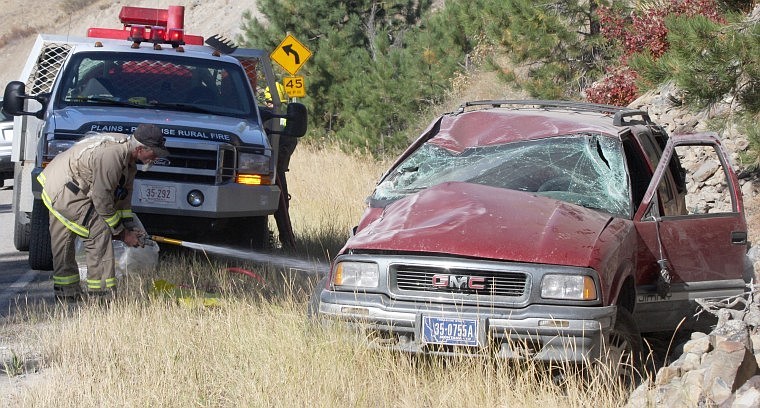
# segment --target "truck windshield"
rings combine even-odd
[[[248,118],[255,116],[248,80],[239,65],[227,62],[169,55],[158,55],[142,53],[117,53],[100,52],[78,54],[73,56],[64,74],[61,90],[57,98],[56,107],[92,105],[113,105],[207,113]]]
[[[457,154],[442,148],[431,141],[423,145],[395,168],[379,183],[370,199],[380,203],[393,201],[440,183],[455,181],[474,183],[507,189],[524,191],[630,218],[631,210],[629,186],[621,143],[615,139],[599,135],[578,134],[497,145],[471,148]]]

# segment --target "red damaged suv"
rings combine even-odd
[[[641,351],[641,333],[674,331],[683,319],[682,327],[693,330],[715,322],[704,317],[695,320],[695,298],[726,297],[745,291],[744,262],[747,246],[747,231],[739,183],[718,137],[709,133],[667,136],[665,130],[652,122],[646,112],[611,106],[559,101],[481,101],[465,103],[458,111],[438,117],[383,176],[368,199],[368,207],[351,238],[334,261],[330,274],[316,289],[309,305],[309,313],[320,320],[338,320],[367,330],[376,344],[403,351],[438,354],[479,354],[550,361],[590,361],[600,357],[605,345],[622,354]]]

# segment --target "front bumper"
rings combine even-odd
[[[340,321],[371,333],[373,345],[411,353],[446,355],[472,354],[502,358],[581,363],[593,361],[601,357],[603,344],[614,324],[616,306],[596,306],[592,307],[545,305],[532,305],[518,309],[501,308],[493,306],[482,307],[400,301],[389,301],[387,296],[376,294],[361,294],[323,290],[320,296],[319,317],[322,321]],[[453,319],[473,319],[477,321],[478,347],[429,344],[423,340],[422,327],[423,316],[430,316]]]
[[[273,185],[252,186],[233,183],[215,185],[137,179],[134,183],[134,190],[132,198],[132,210],[138,213],[215,218],[225,218],[263,216],[273,214],[278,208],[280,192],[279,186]],[[187,197],[191,191],[198,191],[203,194],[204,202],[199,206],[195,207],[189,204]],[[171,194],[148,194],[170,190]]]

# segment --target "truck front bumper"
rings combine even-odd
[[[602,356],[602,345],[614,325],[616,306],[579,307],[575,306],[532,305],[519,309],[499,308],[491,305],[483,307],[426,303],[389,301],[386,296],[378,294],[361,294],[323,290],[320,296],[319,317],[321,321],[339,321],[366,331],[370,334],[374,345],[411,353],[446,355],[475,355],[492,356],[508,359],[521,359],[581,363],[594,361]],[[425,341],[423,333],[423,320],[425,316],[454,320],[476,320],[478,345],[474,347],[431,344]]]
[[[132,198],[132,210],[138,213],[166,215],[175,215],[195,217],[220,218],[249,217],[271,215],[277,210],[279,204],[280,188],[275,185],[267,185],[255,186],[232,183],[216,185],[185,183],[137,179],[134,183],[134,190]],[[191,204],[190,196],[197,197],[199,192],[202,197],[202,203],[198,206]]]

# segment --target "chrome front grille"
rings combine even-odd
[[[449,268],[434,266],[396,264],[390,266],[390,275],[392,284],[402,293],[406,291],[441,292],[511,297],[520,297],[525,295],[528,279],[528,274],[520,272],[510,272],[494,270],[488,270],[457,268]],[[473,289],[469,283],[472,277],[476,278],[478,288]],[[444,281],[453,282],[444,285]]]
[[[234,181],[236,164],[236,151],[234,147],[227,145],[199,144],[190,148],[183,146],[175,146],[168,144],[170,154],[167,158],[158,160],[154,166],[147,172],[138,172],[137,178],[143,179],[218,185]]]

